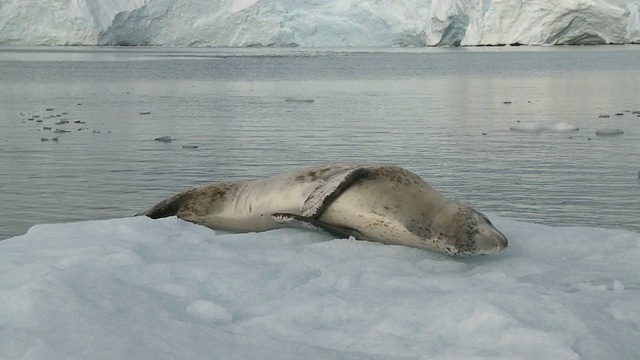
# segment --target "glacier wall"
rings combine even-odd
[[[0,45],[130,45],[153,46],[219,46],[223,47],[278,46],[330,47],[343,46],[435,46],[519,44],[533,45],[560,44],[640,43],[640,0],[331,0],[53,0],[0,0]]]
[[[144,4],[145,0],[0,0],[0,45],[94,45],[98,43],[100,33],[110,27],[114,17],[117,13],[130,11],[140,7]]]

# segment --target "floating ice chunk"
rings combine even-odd
[[[555,124],[550,127],[553,131],[561,132],[565,132],[578,131],[579,127],[576,126],[565,122],[560,122]]]
[[[479,354],[476,358],[569,359],[640,359],[640,310],[637,260],[640,256],[640,233],[585,227],[551,227],[490,216],[491,220],[513,240],[507,252],[493,258],[457,262],[419,249],[332,238],[326,235],[294,229],[280,229],[262,233],[224,234],[173,217],[155,220],[142,217],[35,226],[22,236],[0,241],[0,320],[0,358],[59,359],[84,359],[99,352],[102,358],[273,359],[350,359],[435,358],[466,359]]]
[[[510,130],[513,131],[531,133],[539,133],[548,130],[548,129],[545,125],[537,123],[528,123],[526,124],[519,124],[511,127]]]
[[[615,128],[604,128],[599,130],[598,130],[594,133],[598,136],[615,136],[622,135],[624,132],[622,130]]]
[[[538,133],[546,131],[561,132],[567,132],[578,131],[580,127],[564,122],[560,122],[549,126],[538,123],[533,123],[519,124],[514,126],[509,129],[512,131],[532,133]]]

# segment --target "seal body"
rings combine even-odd
[[[498,253],[507,247],[507,238],[493,226],[484,215],[468,206],[448,199],[432,188],[419,176],[398,166],[352,164],[334,164],[307,169],[259,180],[224,182],[188,190],[170,197],[141,214],[154,218],[173,216],[214,229],[240,232],[263,231],[289,226],[305,227],[324,231],[340,237],[353,236],[357,239],[422,248],[458,257]]]

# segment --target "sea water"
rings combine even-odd
[[[640,110],[640,49],[636,46],[596,47],[528,47],[425,49],[185,49],[139,48],[0,48],[0,240],[21,234],[35,224],[128,217],[183,189],[217,181],[264,177],[296,168],[330,162],[360,161],[390,163],[409,168],[424,177],[435,188],[451,198],[504,217],[550,225],[587,226],[640,230],[640,117],[633,112]],[[515,132],[509,129],[520,124],[552,125],[563,122],[578,126],[578,131]],[[625,134],[603,138],[594,134],[602,128],[620,128]],[[167,135],[172,141],[153,141]]]

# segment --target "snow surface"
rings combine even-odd
[[[27,234],[0,242],[0,359],[414,359],[639,359],[640,351],[640,233],[596,228],[550,227],[490,216],[493,222],[510,238],[510,247],[500,255],[458,261],[418,249],[330,237],[301,230],[287,229],[255,234],[224,234],[173,218],[157,220],[134,218],[34,226]]]
[[[392,46],[526,44],[571,44],[640,43],[640,0],[634,0],[426,0],[193,0],[188,1],[166,0],[0,0],[0,44],[25,45],[153,45],[176,46],[303,46],[307,47],[330,46]]]

